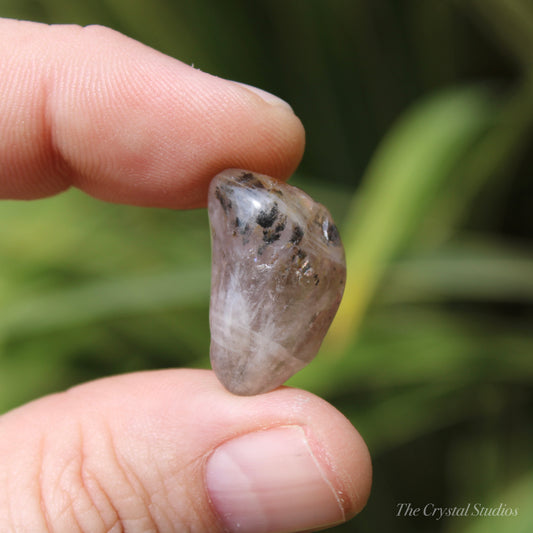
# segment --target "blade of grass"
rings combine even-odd
[[[512,174],[512,167],[524,151],[528,149],[531,143],[531,133],[533,129],[533,70],[513,89],[502,106],[495,114],[494,124],[490,127],[487,133],[468,154],[458,171],[454,172],[431,214],[431,218],[425,225],[424,235],[430,235],[433,242],[446,240],[469,212],[469,207],[476,198],[479,192],[490,184],[495,203],[505,194],[505,189],[512,187],[513,181],[508,179]],[[492,208],[490,202],[485,202],[487,210]]]
[[[379,295],[379,303],[391,304],[447,300],[464,300],[481,302],[490,301],[533,302],[533,253],[501,245],[497,245],[470,239],[449,244],[429,253],[407,257],[391,266],[384,285]]]
[[[460,7],[472,9],[476,15],[475,20],[481,19],[485,21],[494,32],[500,41],[518,63],[529,69],[533,66],[533,6],[529,0],[472,0],[466,2],[462,1],[456,2]]]
[[[4,307],[0,321],[0,338],[7,335],[17,337],[25,336],[101,320],[111,317],[126,316],[184,306],[207,303],[209,296],[209,269],[195,269],[195,270],[148,276],[143,276],[127,279],[110,280],[88,283],[84,285],[55,291],[48,294],[44,294]]]
[[[327,340],[329,348],[338,351],[344,347],[355,332],[383,274],[387,264],[405,245],[436,198],[443,183],[467,151],[487,127],[493,112],[493,106],[486,91],[475,86],[445,92],[423,102],[407,113],[385,139],[371,162],[359,192],[354,200],[344,227],[343,239],[345,244],[348,273],[345,294]]]
[[[289,385],[306,389],[328,398],[367,389],[430,383],[437,384],[444,381],[474,384],[486,380],[501,383],[531,383],[533,379],[533,342],[528,321],[501,321],[488,317],[474,317],[468,313],[450,312],[435,306],[413,306],[400,305],[387,307],[381,306],[370,313],[357,343],[352,342],[339,358],[320,356],[288,381]]]

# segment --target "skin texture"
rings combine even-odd
[[[207,75],[106,28],[97,27],[53,26],[0,19],[0,198],[33,199],[53,195],[73,185],[100,199],[130,204],[174,208],[191,208],[205,205],[209,180],[225,167],[242,167],[286,180],[300,161],[305,140],[301,123],[285,103],[235,83]],[[35,532],[181,531],[214,532],[230,527],[209,496],[205,469],[213,452],[231,440],[250,433],[288,426],[300,427],[319,470],[335,494],[345,519],[364,508],[370,490],[371,468],[367,447],[350,423],[329,404],[307,392],[284,387],[255,397],[237,397],[224,390],[210,371],[168,370],[103,379],[32,402],[0,417],[0,531]],[[299,432],[272,432],[296,438]]]
[[[1,197],[31,199],[55,194],[73,185],[98,198],[115,202],[177,208],[205,206],[209,180],[218,172],[232,165],[265,173],[281,179],[287,179],[299,163],[304,147],[303,128],[296,116],[283,105],[270,105],[259,96],[241,85],[208,75],[113,31],[103,27],[49,26],[27,22],[1,21],[0,26],[0,123],[2,174],[0,193]]]

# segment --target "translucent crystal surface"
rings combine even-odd
[[[280,385],[314,358],[337,310],[344,290],[346,271],[343,247],[336,227],[327,209],[297,188],[277,181],[267,176],[230,168],[216,176],[210,184],[208,206],[212,238],[212,270],[210,311],[211,345],[210,356],[213,369],[225,388],[236,394],[251,395],[269,391]]]

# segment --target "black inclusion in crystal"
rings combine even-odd
[[[274,203],[270,211],[261,210],[257,216],[256,219],[257,224],[264,228],[268,228],[272,226],[278,216],[279,212],[278,204]]]

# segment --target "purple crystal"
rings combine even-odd
[[[210,356],[213,369],[224,386],[235,394],[252,395],[270,391],[280,385],[314,358],[338,308],[344,290],[346,271],[343,247],[336,227],[327,209],[297,188],[275,180],[267,176],[237,169],[229,169],[217,175],[210,184],[208,204],[212,238],[212,274],[210,311],[211,345]]]

